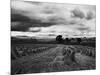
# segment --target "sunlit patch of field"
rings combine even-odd
[[[67,71],[84,70],[88,70],[95,69],[95,49],[96,48],[92,47],[77,45],[62,45],[58,44],[60,45],[54,44],[26,44],[28,45],[24,44],[20,44],[12,46],[12,55],[13,57],[11,63],[12,61],[11,66],[11,73],[14,74],[21,74],[34,73],[51,72]],[[17,55],[14,55],[14,53],[15,51],[16,52],[15,54]]]

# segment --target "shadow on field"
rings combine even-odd
[[[40,41],[27,39],[13,39],[15,40],[11,39],[11,43],[12,45],[17,44],[56,44],[69,45],[81,45],[85,46],[96,47],[96,42],[94,41],[90,42],[92,41],[87,42],[83,42],[79,43],[77,42],[73,42],[67,43],[69,42],[63,42],[59,43],[56,41],[51,41],[47,42],[43,41],[45,42],[41,41],[43,42]]]

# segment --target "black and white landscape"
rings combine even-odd
[[[96,24],[96,6],[94,5],[84,5],[68,4],[64,3],[60,4],[61,3],[55,3],[39,2],[27,1],[11,0],[11,73],[12,75],[17,74],[23,74],[40,73],[57,72],[66,71],[71,71],[90,70],[95,70],[96,68],[96,35],[96,28],[95,30]]]

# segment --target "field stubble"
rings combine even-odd
[[[16,50],[14,49],[17,48],[20,50],[24,49],[23,53],[25,50],[26,49],[30,51],[28,53],[26,50],[26,55],[22,56],[21,54],[17,59],[13,60],[12,58],[11,69],[11,73],[14,74],[19,74],[34,73],[51,72],[68,71],[82,70],[86,70],[95,69],[95,49],[96,48],[92,47],[77,45],[52,45],[54,44],[50,45],[51,44],[47,45],[48,44],[44,45],[19,45],[13,46],[12,50]]]

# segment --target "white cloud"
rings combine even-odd
[[[33,32],[37,32],[41,31],[41,27],[31,27],[27,30]]]

